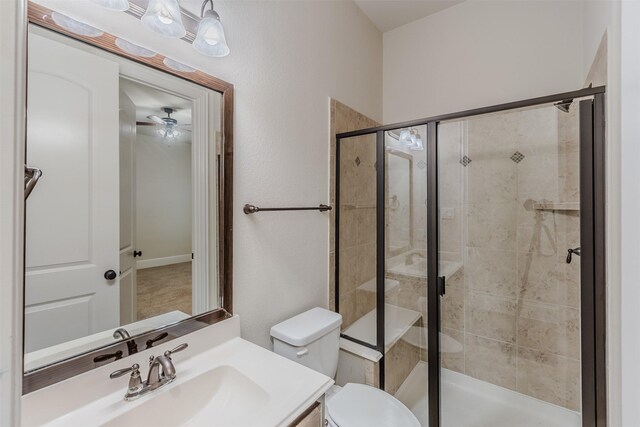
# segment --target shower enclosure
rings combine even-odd
[[[380,352],[374,383],[394,395],[415,413],[423,426],[605,426],[604,199],[604,88],[589,89],[426,119],[342,133],[336,136],[335,309],[343,315],[342,337],[349,342]]]

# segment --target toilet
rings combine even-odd
[[[280,355],[333,378],[337,371],[339,352],[340,330],[342,319],[340,314],[321,308],[314,308],[271,327],[271,335],[274,340],[274,352]],[[420,423],[412,412],[397,399],[384,391],[364,384],[349,383],[342,387],[334,386],[326,395],[326,416],[329,427],[420,427]]]

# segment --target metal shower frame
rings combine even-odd
[[[335,310],[339,313],[340,301],[340,150],[342,139],[376,134],[376,227],[377,237],[376,260],[376,345],[368,343],[341,333],[341,337],[378,351],[382,354],[379,364],[379,384],[384,390],[385,376],[385,308],[384,286],[385,264],[385,153],[384,132],[407,127],[427,126],[426,148],[427,152],[427,247],[428,365],[428,380],[429,426],[441,426],[440,374],[441,370],[439,332],[441,328],[440,315],[440,297],[444,292],[444,278],[438,276],[438,159],[437,127],[440,122],[558,102],[578,99],[580,127],[580,241],[582,250],[581,261],[581,347],[582,427],[604,427],[607,422],[606,389],[606,322],[605,169],[605,87],[601,86],[547,96],[404,122],[336,134],[335,242]]]

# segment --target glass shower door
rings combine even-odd
[[[550,104],[441,122],[437,125],[439,276],[445,278],[446,285],[440,303],[440,424],[447,427],[486,426],[538,426],[579,427],[581,420],[580,165],[580,131],[579,102]]]
[[[384,199],[385,240],[384,251],[385,308],[385,391],[393,395],[408,407],[423,425],[427,425],[428,409],[427,319],[427,234],[426,230],[427,168],[426,148],[427,144],[427,132],[425,124],[388,130],[383,132],[384,154]]]

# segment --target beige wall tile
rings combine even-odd
[[[518,272],[519,298],[524,300],[544,302],[553,304],[558,302],[559,284],[564,278],[558,266],[558,256],[554,254],[550,255],[544,255],[536,253],[530,253],[526,254],[518,253]]]
[[[472,334],[490,338],[501,341],[512,343],[516,343],[516,300],[482,294],[468,291],[465,307],[465,331]]]
[[[517,213],[514,203],[469,204],[466,208],[467,236],[466,243],[468,247],[473,247],[514,251],[516,248],[516,223]]]
[[[340,312],[342,316],[343,321],[341,327],[343,331],[350,326],[357,318],[357,299],[354,291],[344,292],[341,290],[339,297]]]
[[[559,165],[558,170],[558,200],[562,202],[579,202],[580,198],[580,179],[579,156],[579,152],[575,151],[564,154],[560,154],[558,161]]]
[[[467,289],[487,293],[492,295],[508,297],[515,297],[517,292],[516,284],[517,278],[516,264],[517,260],[516,253],[511,251],[503,251],[480,248],[467,248],[465,260],[465,282]]]
[[[465,360],[464,344],[465,340],[463,331],[442,327],[442,333],[458,341],[462,346],[462,351],[456,352],[445,352],[441,353],[441,359],[442,367],[448,369],[461,373],[465,372],[464,362]]]
[[[451,328],[460,330],[464,330],[464,319],[465,313],[464,309],[465,305],[465,292],[463,287],[457,286],[447,286],[446,293],[441,300],[441,321],[442,327]]]
[[[558,181],[558,157],[557,152],[552,155],[547,154],[539,155],[529,155],[517,165],[517,192],[519,200],[523,202],[528,199],[532,199],[538,201],[544,200],[553,201],[558,201],[559,188]]]
[[[462,209],[461,205],[455,206],[443,206],[441,208],[441,212],[445,209],[452,214],[452,218],[443,220],[442,215],[439,222],[439,237],[440,251],[458,254],[457,258],[462,260],[462,251],[463,243],[462,234],[463,230],[462,225]]]
[[[475,204],[500,203],[507,203],[515,201],[517,196],[516,164],[508,158],[511,154],[504,158],[495,158],[490,155],[484,156],[487,158],[470,156],[472,161],[466,168],[468,189],[466,197],[466,203]]]
[[[467,333],[465,335],[465,373],[475,378],[494,384],[511,389],[516,389],[516,349],[515,345],[480,337]]]
[[[517,390],[525,394],[574,410],[579,410],[581,397],[580,390],[581,367],[579,361],[532,349],[518,348]]]
[[[574,256],[570,264],[566,264],[566,254],[558,255],[558,269],[561,276],[558,288],[558,298],[557,303],[561,305],[568,306],[574,308],[580,308],[580,266],[581,258]]]
[[[576,359],[580,358],[580,319],[579,310],[555,305],[546,305],[534,303],[523,303],[519,311],[517,344],[521,346]]]
[[[403,383],[414,368],[420,359],[420,352],[419,348],[412,345],[401,339],[387,352],[385,360],[385,390],[393,395]]]

